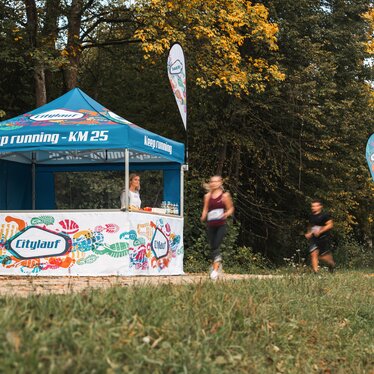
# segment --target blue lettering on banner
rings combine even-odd
[[[5,244],[5,248],[9,251],[16,257],[20,259],[30,259],[48,257],[63,256],[72,248],[72,242],[70,237],[62,233],[56,232],[37,226],[28,226],[9,239]]]
[[[22,239],[16,241],[15,248],[19,248],[26,249],[35,250],[41,248],[57,248],[59,243],[62,241],[60,240],[51,241],[35,240],[37,241],[29,240],[22,240]]]
[[[159,241],[155,240],[154,245],[155,249],[161,249],[161,250],[165,249],[166,245],[165,241],[164,243],[163,243]]]

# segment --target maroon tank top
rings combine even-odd
[[[208,204],[208,209],[207,222],[208,226],[220,226],[225,224],[226,223],[226,219],[221,217],[225,211],[225,206],[223,200],[223,193],[222,193],[216,198],[210,197]]]

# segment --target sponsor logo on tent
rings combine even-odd
[[[67,236],[63,234],[54,232],[41,227],[29,226],[11,238],[6,243],[6,248],[16,257],[20,259],[30,259],[44,257],[61,256],[67,253],[71,247],[71,239]]]
[[[60,109],[56,109],[58,110],[53,110],[31,116],[30,119],[34,120],[35,121],[46,121],[65,120],[72,120],[81,118],[85,115],[82,113]]]

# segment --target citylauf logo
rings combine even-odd
[[[75,111],[70,111],[62,109],[56,109],[58,110],[53,110],[38,114],[30,117],[30,119],[34,120],[35,121],[41,121],[60,120],[70,120],[82,118],[84,115],[83,113],[73,112]]]
[[[169,73],[173,75],[177,75],[181,73],[183,70],[183,63],[179,60],[175,60],[173,64],[169,66]]]
[[[156,228],[151,242],[151,248],[156,258],[159,259],[164,257],[168,255],[169,249],[169,242],[168,240],[162,231],[158,228]]]
[[[20,259],[31,259],[35,258],[61,256],[67,253],[71,247],[71,239],[67,236],[63,234],[54,232],[43,228],[33,226],[29,226],[15,235],[6,242],[6,249],[10,251],[16,257]]]

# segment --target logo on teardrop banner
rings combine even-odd
[[[14,256],[20,259],[31,259],[45,257],[50,257],[61,256],[67,253],[71,249],[72,245],[71,238],[61,233],[59,233],[39,227],[33,226],[29,226],[10,238],[6,243],[6,249],[10,251]]]

